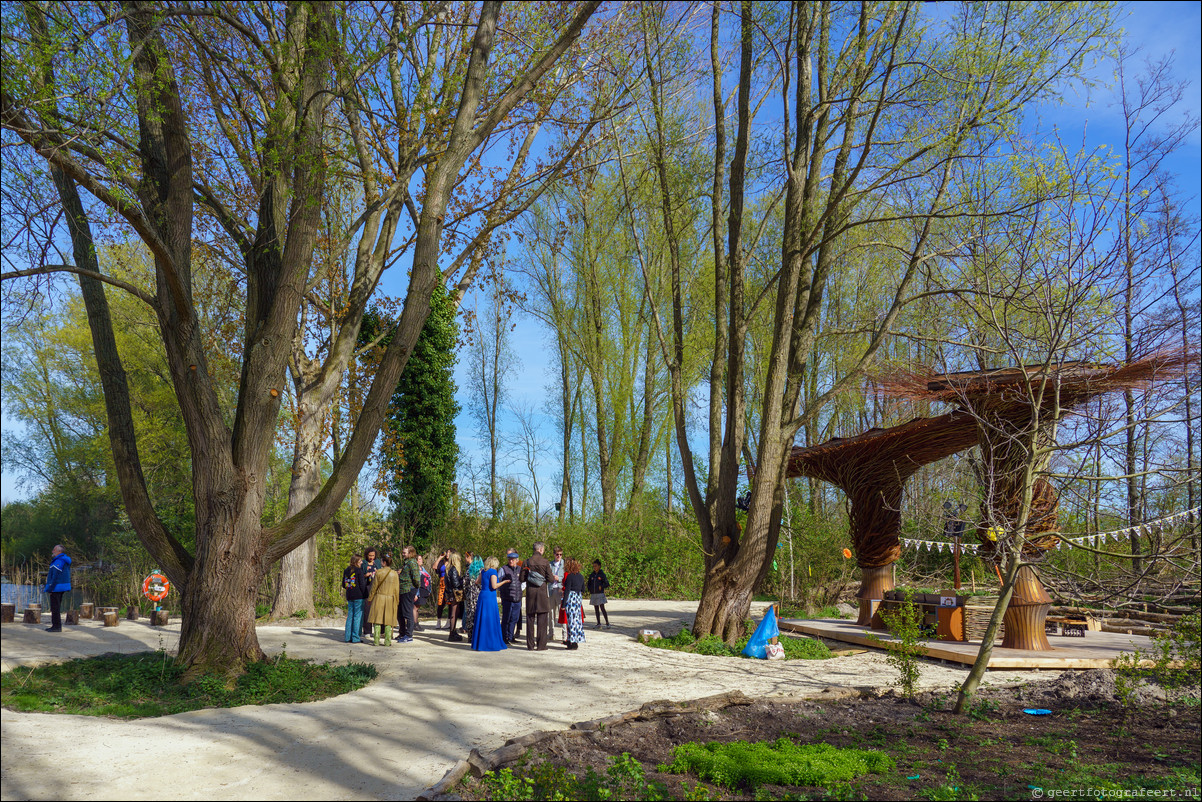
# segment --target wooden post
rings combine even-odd
[[[81,618],[86,619],[92,619],[95,613],[94,604],[87,602],[81,603],[79,613]]]
[[[165,610],[156,610],[151,613],[151,626],[166,626],[168,623],[168,612]]]
[[[0,623],[13,623],[15,620],[15,611],[16,607],[15,603],[4,603],[0,605]]]
[[[116,627],[119,623],[119,614],[114,610],[110,611],[105,611],[103,618],[105,627]]]
[[[30,604],[24,609],[23,623],[28,624],[41,624],[41,606],[39,605]]]
[[[954,588],[958,591],[961,587],[960,558],[961,557],[960,542],[960,536],[957,534],[954,539]]]

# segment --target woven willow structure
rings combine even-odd
[[[1057,493],[1043,477],[1034,477],[1029,504],[1023,504],[1028,471],[1045,467],[1031,464],[1034,445],[1048,445],[1052,423],[1077,406],[1101,394],[1139,386],[1158,378],[1174,378],[1195,355],[1156,355],[1125,365],[1103,365],[1079,362],[954,373],[927,371],[896,372],[877,379],[883,395],[923,402],[945,402],[959,408],[940,416],[914,419],[898,426],[872,429],[852,438],[836,438],[815,446],[792,449],[787,476],[817,478],[839,486],[849,498],[851,538],[862,577],[858,599],[882,599],[884,591],[894,588],[892,567],[900,555],[900,506],[904,482],[922,466],[978,444],[981,448],[990,520],[1003,523],[999,528],[1010,532],[1022,521],[1025,508],[1023,556],[1036,561],[1057,544]],[[1007,627],[1007,642],[1015,632],[1014,648],[1047,649],[1042,620],[1051,601],[1033,571],[1026,567],[1013,606],[1040,605],[1045,611],[1022,626]],[[984,526],[977,528],[982,546],[979,554],[1000,563],[1005,557]],[[861,603],[859,624],[869,624],[870,605]]]

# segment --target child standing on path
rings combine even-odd
[[[600,560],[593,560],[593,570],[587,579],[587,588],[590,595],[590,604],[593,606],[597,622],[596,627],[599,631],[602,627],[601,620],[603,614],[605,618],[605,630],[611,627],[605,606],[607,602],[605,592],[611,585],[602,569]]]

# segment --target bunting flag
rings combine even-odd
[[[1161,536],[1176,520],[1186,519],[1190,516],[1198,517],[1202,509],[1197,507],[1137,525],[1106,532],[1069,538],[1061,536],[1054,548],[1059,549],[1066,542],[1072,545],[1081,545],[1099,548],[1113,541],[1121,542],[1132,533],[1150,537],[1154,531]],[[944,553],[945,549],[950,552],[954,548],[953,544],[945,541],[933,541],[908,538],[899,538],[900,545],[921,551]],[[966,554],[975,554],[979,548],[978,544],[961,542],[961,549]],[[995,538],[1002,534],[1001,530],[995,527],[990,530]]]

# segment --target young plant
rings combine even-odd
[[[906,697],[912,699],[920,676],[920,667],[919,658],[925,654],[925,649],[921,642],[923,635],[921,627],[921,611],[913,602],[913,592],[907,591],[905,597],[899,608],[892,610],[882,610],[881,616],[889,630],[896,639],[882,642],[888,653],[885,660],[899,672],[894,684],[901,688]]]

